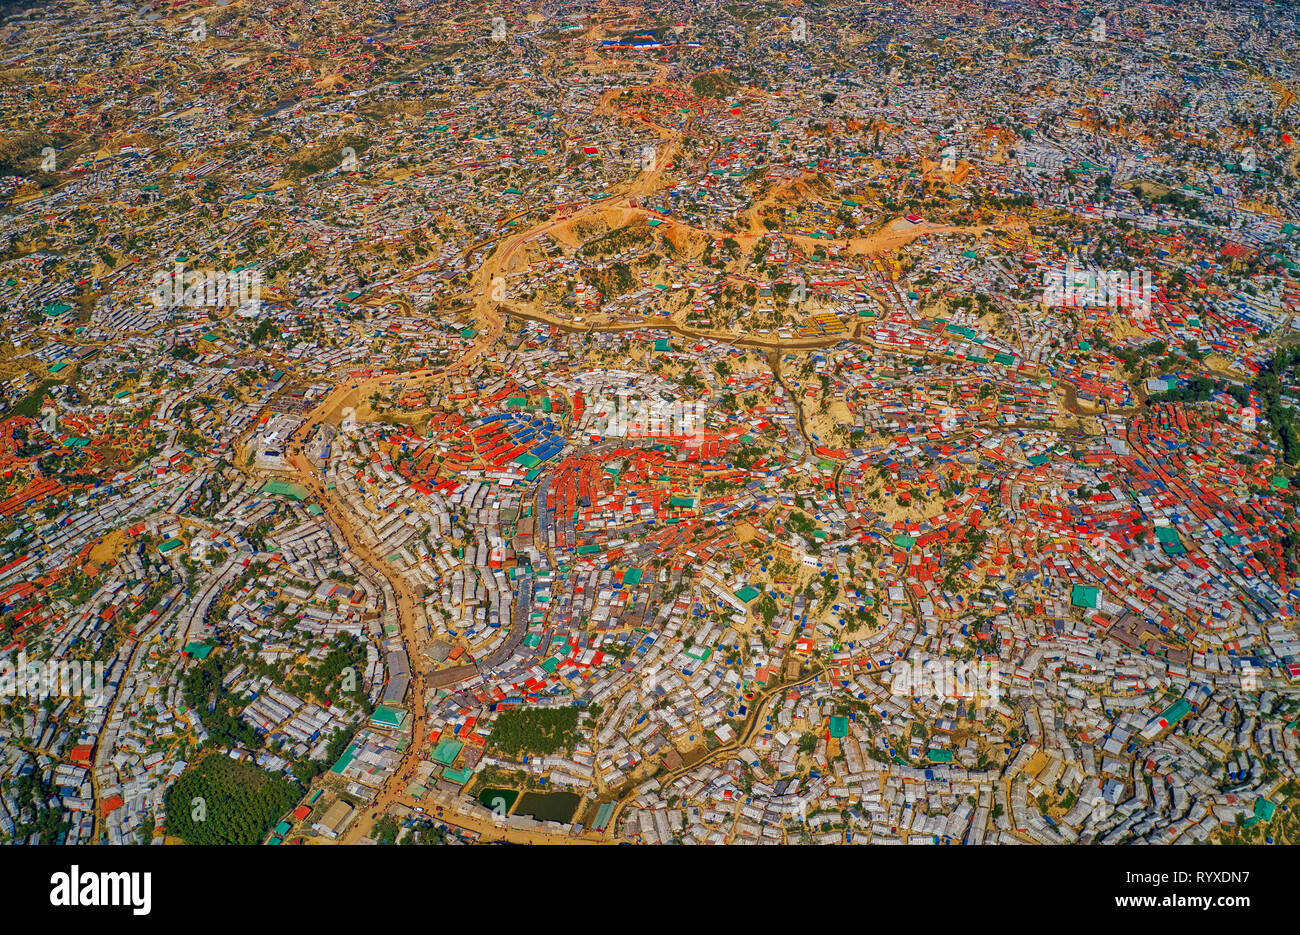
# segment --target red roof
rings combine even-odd
[[[87,744],[82,744],[74,747],[71,753],[70,759],[75,763],[90,765],[94,746]]]

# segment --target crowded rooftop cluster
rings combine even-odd
[[[0,12],[0,841],[73,844],[530,843],[1296,843],[1300,766],[1300,139],[1295,8],[1271,2],[1144,2],[1100,8],[1074,2],[638,3],[556,0],[479,6],[382,0],[81,3]]]

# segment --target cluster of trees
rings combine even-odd
[[[791,527],[799,534],[805,538],[810,538],[818,528],[816,523],[804,513],[794,510],[790,510],[788,516],[788,520]]]
[[[950,311],[975,311],[978,315],[991,314],[1001,312],[996,303],[990,296],[983,293],[975,293],[954,300],[950,306]]]
[[[339,167],[347,155],[344,150],[350,147],[354,156],[359,156],[369,147],[369,142],[363,137],[353,134],[345,134],[334,143],[326,144],[308,149],[298,159],[289,161],[284,172],[285,177],[296,180]]]
[[[962,549],[954,551],[945,563],[945,576],[943,582],[944,589],[949,592],[955,593],[960,590],[960,583],[957,577],[965,562],[971,561],[980,553],[988,539],[988,532],[976,527],[968,529],[962,542]]]
[[[64,820],[61,806],[48,804],[55,796],[55,791],[39,774],[19,776],[9,789],[12,797],[19,807],[19,814],[32,814],[31,821],[16,821],[12,837],[16,841],[23,841],[33,834],[40,833],[40,844],[54,844],[59,835],[70,831],[70,823]]]
[[[322,773],[341,757],[350,743],[356,727],[355,723],[336,733],[331,739],[326,749],[324,760],[312,760],[304,759],[293,763],[292,770],[299,783],[306,787],[314,778]]]
[[[691,82],[690,87],[693,94],[701,98],[707,98],[724,99],[734,93],[738,87],[736,80],[724,72],[711,71],[697,76]]]
[[[201,845],[220,844],[257,845],[280,817],[285,814],[302,795],[304,790],[284,775],[269,773],[251,763],[219,755],[209,755],[184,772],[165,794],[166,814],[165,829],[168,834],[179,836],[188,844]]]
[[[579,710],[575,705],[557,708],[518,708],[501,712],[494,724],[490,740],[493,747],[508,755],[535,754],[543,755],[562,751],[571,751],[576,744]]]
[[[711,240],[707,244],[702,258],[705,265],[724,269],[728,261],[736,259],[740,256],[741,250],[739,243],[733,237],[724,237],[721,244],[724,256],[719,258],[715,252],[715,242]]]
[[[1206,218],[1207,214],[1199,200],[1176,190],[1172,189],[1161,195],[1148,198],[1151,205],[1165,205],[1173,207],[1184,214],[1194,217]],[[1139,187],[1135,190],[1140,199],[1146,193]]]
[[[631,247],[648,245],[653,239],[652,229],[644,222],[637,222],[611,231],[584,244],[579,251],[581,255],[589,257],[601,257],[620,253]]]
[[[45,398],[48,390],[59,382],[54,380],[42,380],[37,387],[11,409],[7,416],[24,416],[30,418],[39,418],[41,409],[45,404]]]
[[[586,276],[591,280],[591,284],[606,298],[614,298],[625,294],[631,291],[638,285],[638,281],[627,264],[622,262],[617,262],[605,269],[587,272]]]
[[[1117,347],[1110,349],[1114,356],[1124,362],[1130,370],[1134,370],[1144,358],[1160,357],[1166,353],[1167,345],[1165,341],[1157,339],[1150,342],[1135,350],[1121,347]]]
[[[302,672],[295,673],[288,681],[288,689],[299,695],[309,695],[323,704],[332,694],[349,694],[358,707],[365,708],[368,702],[364,691],[365,651],[364,644],[350,634],[339,634],[335,639],[328,654],[319,664]],[[344,679],[347,674],[352,675],[351,679]]]
[[[384,845],[390,845],[395,844],[400,827],[393,816],[386,814],[375,822],[371,834],[377,843]]]
[[[185,704],[198,714],[210,737],[210,742],[223,747],[242,747],[255,751],[260,745],[260,740],[253,728],[237,716],[238,702],[222,687],[222,680],[228,669],[225,655],[214,653],[195,667],[184,677],[183,696]]]
[[[280,329],[271,319],[263,319],[254,330],[251,336],[250,340],[252,344],[260,344],[269,337],[280,338]]]
[[[1254,388],[1262,397],[1262,410],[1279,441],[1284,458],[1289,465],[1300,461],[1300,432],[1295,423],[1295,410],[1281,404],[1283,380],[1300,361],[1300,347],[1280,347],[1269,362],[1258,373],[1254,382]]]
[[[1175,387],[1158,394],[1154,394],[1151,399],[1158,402],[1202,402],[1208,400],[1215,392],[1215,381],[1202,375],[1195,375],[1182,386]]]
[[[44,170],[44,149],[48,146],[61,151],[73,144],[73,138],[67,133],[48,134],[40,132],[25,132],[7,135],[0,143],[0,178],[19,177],[43,189],[54,185],[58,180],[57,174]],[[82,141],[70,152],[63,153],[56,161],[56,169],[67,168],[69,164],[86,145]],[[8,12],[5,4],[0,4],[0,8]]]

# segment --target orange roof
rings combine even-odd
[[[87,744],[82,744],[74,747],[71,753],[70,759],[75,763],[90,765],[94,746]]]

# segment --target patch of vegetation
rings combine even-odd
[[[51,785],[39,776],[22,775],[8,788],[13,800],[18,806],[18,814],[32,814],[30,821],[16,821],[12,839],[22,841],[39,832],[41,844],[54,844],[59,836],[70,830],[70,823],[63,819],[62,807],[49,805],[50,800],[55,797],[55,791]]]
[[[351,634],[340,634],[335,639],[328,654],[318,664],[304,672],[296,673],[288,680],[287,687],[296,695],[308,695],[321,704],[333,697],[348,693],[345,674],[351,674],[351,697],[358,707],[365,708],[368,702],[361,675],[365,670],[365,646]]]
[[[375,824],[370,835],[381,845],[390,845],[395,844],[400,828],[395,818],[390,815],[383,815]]]
[[[587,273],[592,285],[601,292],[603,297],[612,298],[623,295],[631,291],[638,285],[638,281],[626,264],[616,263],[606,269]]]
[[[1282,347],[1277,350],[1273,358],[1260,370],[1254,382],[1254,388],[1262,398],[1262,411],[1278,439],[1285,461],[1289,464],[1296,464],[1300,459],[1300,434],[1295,423],[1295,410],[1283,405],[1281,399],[1284,379],[1295,366],[1300,363],[1300,347]]]
[[[56,385],[57,381],[51,380],[42,380],[40,384],[14,406],[8,414],[10,416],[24,416],[30,418],[38,418],[42,407],[44,398],[49,388]]]
[[[520,708],[507,710],[500,713],[493,726],[490,743],[496,749],[510,756],[525,754],[550,754],[559,751],[571,751],[576,743],[579,709],[573,706],[558,708]]]
[[[243,707],[239,700],[228,693],[221,684],[228,668],[224,655],[214,653],[187,673],[184,680],[183,697],[186,705],[198,714],[209,735],[209,742],[222,747],[242,747],[255,751],[260,745],[260,740],[252,727],[238,717],[236,712]]]
[[[284,177],[298,180],[339,167],[343,163],[345,156],[344,149],[350,146],[358,158],[370,144],[364,137],[352,134],[345,134],[336,140],[305,150],[297,158],[288,162],[284,171]]]
[[[652,229],[643,222],[639,221],[611,231],[604,235],[587,242],[580,248],[579,253],[584,256],[597,258],[616,254],[634,247],[648,245],[653,238]]]
[[[225,756],[209,755],[183,773],[165,794],[166,814],[165,829],[168,834],[181,837],[187,844],[202,845],[220,844],[253,845],[259,844],[272,826],[301,796],[304,790],[285,776],[271,774],[249,762],[237,761]]]
[[[1185,385],[1172,388],[1161,393],[1151,395],[1150,400],[1157,402],[1202,402],[1207,400],[1215,393],[1215,384],[1213,380],[1205,376],[1197,375],[1188,380]]]
[[[730,76],[721,72],[707,72],[696,77],[692,80],[690,85],[692,93],[701,98],[723,99],[735,93],[739,86],[737,82]]]

